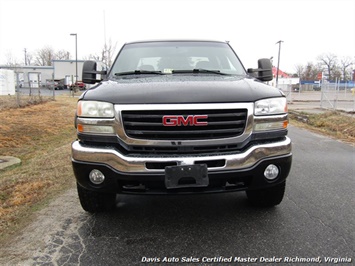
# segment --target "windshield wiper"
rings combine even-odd
[[[172,71],[173,75],[175,73],[208,73],[222,75],[229,75],[231,74],[224,73],[219,70],[214,70],[204,69],[198,68],[200,69],[184,70],[174,70]]]
[[[135,70],[133,71],[121,72],[113,74],[116,76],[135,75],[144,74],[150,74],[163,75],[165,74],[160,71],[156,71],[144,70]]]

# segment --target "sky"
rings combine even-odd
[[[339,57],[348,56],[355,60],[355,0],[98,0],[0,0],[0,65],[6,64],[10,54],[19,64],[24,64],[24,49],[33,54],[40,49],[50,45],[55,51],[62,50],[70,51],[71,59],[75,59],[75,37],[71,33],[77,33],[78,51],[78,59],[86,58],[91,54],[99,54],[107,42],[116,45],[116,54],[125,42],[149,39],[208,39],[229,41],[246,68],[257,68],[257,59],[273,57],[273,65],[277,65],[279,46],[277,42],[281,40],[280,61],[280,69],[289,73],[296,73],[296,65],[305,65],[309,62],[315,63],[319,54],[332,53]]]

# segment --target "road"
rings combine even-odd
[[[36,220],[10,245],[2,248],[1,265],[147,265],[149,261],[168,260],[178,262],[168,264],[181,265],[190,265],[189,261],[201,262],[192,264],[234,265],[238,262],[249,261],[237,265],[254,265],[253,260],[272,266],[276,262],[295,262],[303,260],[313,260],[330,266],[340,259],[355,261],[355,147],[296,127],[290,127],[290,135],[293,141],[293,165],[288,181],[286,196],[280,206],[269,209],[252,208],[248,205],[244,193],[180,196],[120,196],[117,210],[112,213],[91,215],[84,212],[79,205],[75,189],[71,189],[55,200],[45,209],[40,211]],[[325,262],[332,259],[331,263]]]

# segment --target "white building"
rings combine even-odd
[[[5,66],[0,66],[0,69],[8,69],[13,70],[15,74],[14,79],[15,79],[15,83],[16,85],[18,81],[21,87],[37,87],[45,85],[45,81],[49,79],[52,79],[53,73],[53,67],[51,66],[17,66],[13,67]]]
[[[18,81],[20,87],[39,87],[45,86],[47,82],[52,80],[59,81],[63,83],[63,85],[70,85],[77,81],[82,81],[82,72],[83,68],[84,60],[78,60],[76,69],[76,60],[52,60],[52,66],[17,66],[13,67],[9,66],[0,66],[0,69],[9,69],[15,71],[15,85]],[[98,69],[99,71],[103,70],[104,63],[100,62],[97,62]],[[76,77],[76,72],[77,74],[78,77]]]
[[[4,69],[0,69],[0,95],[15,95],[15,88],[14,75],[14,71],[12,70]]]
[[[76,60],[53,60],[53,68],[54,66],[53,74],[54,80],[63,80],[64,85],[70,85],[76,82],[77,81],[82,81],[82,73],[83,65],[85,61],[83,60],[78,60],[77,63],[77,70],[76,67]],[[76,76],[76,72],[78,76],[77,78]]]

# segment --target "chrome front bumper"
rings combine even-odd
[[[197,164],[202,161],[204,162],[215,161],[225,161],[224,165],[216,167],[208,167],[209,172],[228,170],[237,170],[251,167],[256,164],[261,160],[291,154],[291,141],[287,136],[285,139],[278,142],[266,144],[254,145],[244,152],[240,153],[224,155],[200,156],[193,155],[184,157],[178,156],[155,157],[143,156],[136,157],[126,156],[113,149],[107,148],[103,148],[87,147],[83,145],[78,141],[72,142],[72,160],[78,162],[97,163],[106,165],[122,173],[138,173],[142,174],[147,173],[163,173],[165,169],[151,169],[147,168],[147,164],[156,163],[176,163],[176,165],[190,165]]]

